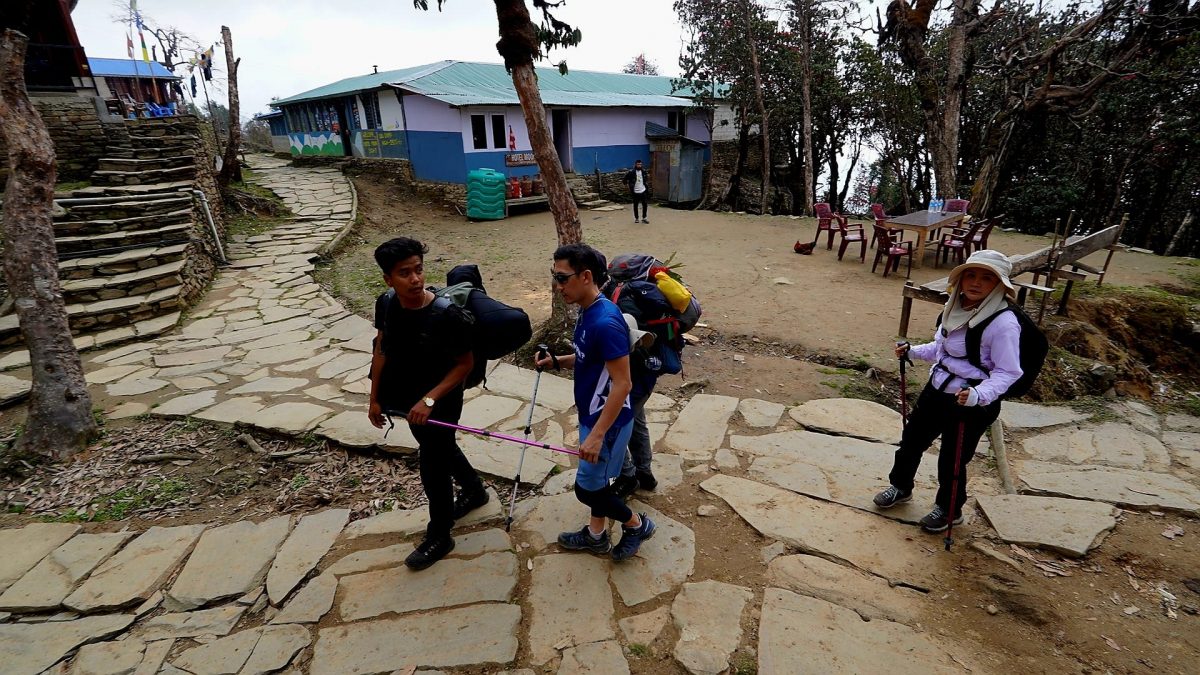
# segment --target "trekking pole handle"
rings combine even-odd
[[[909,365],[915,365],[910,356],[911,347],[911,343],[907,341],[898,341],[895,343],[897,348],[901,347],[905,348],[901,357],[899,357],[901,372],[904,372],[906,363]]]
[[[551,357],[554,365],[555,371],[559,369],[557,358],[551,354],[547,345],[543,343],[539,343],[537,346],[537,350],[534,357],[539,361],[543,355]],[[536,370],[540,373],[543,369],[542,365],[538,365]]]

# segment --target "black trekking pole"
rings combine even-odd
[[[906,391],[907,387],[906,370],[906,364],[914,365],[909,355],[909,349],[906,349],[901,357],[899,357],[900,381],[900,394],[902,413],[902,426],[906,427],[907,423],[907,416],[908,408]],[[902,346],[909,346],[908,342],[897,342],[897,347]]]
[[[509,531],[512,523],[515,506],[515,501],[521,478],[521,472],[523,468],[523,462],[528,445],[522,445],[519,462],[510,499],[510,505],[508,515],[505,522],[505,531]],[[531,433],[532,418],[534,413],[541,374],[543,369],[539,364],[536,371],[527,420],[524,430],[524,438],[527,443]],[[539,343],[535,358],[539,359],[543,355],[549,355],[548,345]]]
[[[957,495],[957,487],[961,468],[962,448],[964,440],[965,430],[965,420],[961,420],[958,425],[957,441],[955,453],[955,466],[950,497],[950,509],[947,515],[947,533],[944,539],[945,550],[950,552],[953,542],[952,533],[955,516],[955,511]]]

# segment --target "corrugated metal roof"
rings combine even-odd
[[[650,139],[677,139],[697,145],[702,146],[706,144],[702,142],[685,136],[674,129],[649,121],[645,122],[645,136]]]
[[[147,77],[179,79],[179,76],[173,74],[160,63],[154,62],[147,63],[140,60],[127,59],[95,58],[88,57],[89,68],[93,76],[130,77]]]
[[[272,106],[343,95],[388,85],[423,95],[455,106],[478,105],[515,105],[519,102],[510,77],[503,65],[453,61],[444,62],[348,79],[284,99],[272,102]],[[654,107],[676,107],[690,105],[687,92],[674,92],[671,77],[635,75],[574,70],[563,76],[555,68],[538,68],[539,88],[544,103],[548,105]]]

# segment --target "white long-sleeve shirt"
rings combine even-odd
[[[1012,311],[1003,311],[985,328],[981,337],[980,360],[986,371],[976,368],[968,359],[966,341],[967,327],[963,326],[944,336],[940,326],[936,327],[934,342],[911,346],[909,353],[915,358],[936,364],[931,368],[931,383],[935,388],[953,394],[972,385],[967,380],[983,380],[980,384],[974,386],[978,399],[977,405],[986,406],[1004,394],[1022,375],[1019,352],[1020,326]]]

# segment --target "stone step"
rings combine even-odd
[[[191,209],[193,198],[189,195],[182,195],[175,197],[152,199],[138,199],[135,195],[128,201],[98,204],[63,204],[66,212],[55,219],[62,222],[109,220],[116,220],[166,214],[185,209]]]
[[[134,149],[160,148],[171,147],[192,148],[199,140],[197,136],[188,133],[167,135],[163,134],[154,135],[150,134],[131,133],[129,137],[130,146]]]
[[[594,200],[599,199],[599,195],[594,192],[574,192],[573,195],[577,203],[581,203]]]
[[[193,225],[189,222],[171,224],[152,228],[127,231],[123,230],[102,234],[79,236],[56,237],[56,245],[59,255],[137,245],[157,245],[186,238]]]
[[[81,237],[108,234],[121,231],[130,232],[156,228],[168,225],[190,222],[193,210],[186,208],[161,214],[153,214],[117,219],[77,220],[54,222],[54,228],[56,237]]]
[[[141,270],[113,276],[98,276],[82,279],[64,280],[62,286],[65,301],[70,305],[91,303],[125,297],[145,295],[163,289],[179,286],[182,282],[180,273],[185,263],[184,259]]]
[[[153,159],[185,155],[185,156],[192,157],[192,146],[185,144],[172,144],[136,149],[126,146],[109,146],[106,150],[106,158],[131,159]]]
[[[116,252],[109,254],[61,260],[59,265],[60,277],[64,281],[97,277],[105,277],[121,275],[160,266],[183,259],[188,246],[187,242],[165,246],[152,246]]]
[[[178,285],[144,294],[86,303],[67,304],[69,321],[73,334],[104,331],[134,324],[177,312],[180,306],[180,297],[183,287]],[[10,346],[22,342],[17,314],[13,313],[0,318],[0,346]]]
[[[149,170],[157,170],[184,167],[193,165],[194,159],[190,154],[180,154],[182,155],[164,156],[153,158],[120,158],[106,157],[100,159],[98,167],[100,171],[111,172],[141,172]]]
[[[141,185],[107,185],[91,186],[61,193],[55,193],[55,199],[107,197],[118,196],[128,196],[131,200],[148,195],[157,195],[172,192],[184,192],[189,194],[193,188],[193,181],[171,181],[167,182]]]
[[[91,179],[94,185],[137,185],[189,179],[194,178],[196,170],[194,164],[181,167],[140,171],[104,171],[98,170],[92,173]]]
[[[597,199],[592,201],[580,202],[579,205],[587,208],[592,209],[600,207],[608,206],[612,204],[609,200],[603,199]]]

